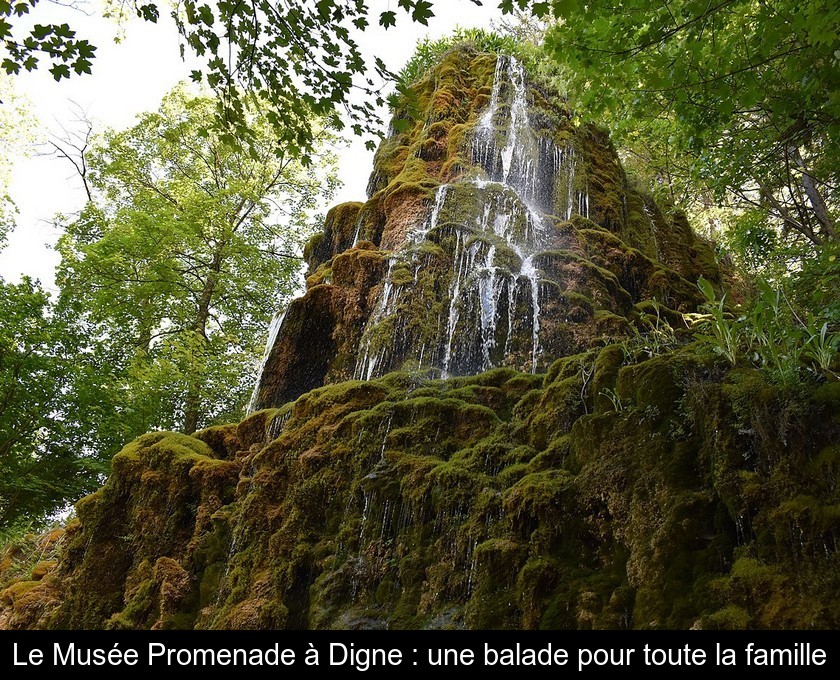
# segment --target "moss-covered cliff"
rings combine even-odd
[[[609,138],[593,127],[575,125],[560,101],[529,82],[514,59],[462,49],[453,51],[417,87],[416,117],[397,110],[391,134],[378,151],[367,202],[337,205],[307,249],[307,293],[290,306],[268,357],[256,400],[261,409],[240,423],[211,428],[191,437],[162,431],[142,436],[116,456],[108,483],[77,505],[78,519],[26,549],[9,549],[0,561],[0,628],[448,628],[453,627],[612,628],[827,627],[840,625],[840,491],[840,386],[835,382],[782,388],[752,368],[733,368],[692,342],[682,315],[697,310],[697,277],[724,285],[710,246],[693,235],[684,217],[630,188]]]
[[[109,483],[78,505],[79,518],[61,539],[61,560],[39,565],[0,593],[0,621],[7,627],[175,627],[270,628],[540,627],[561,628],[684,627],[822,627],[840,625],[838,550],[840,449],[840,390],[836,383],[796,393],[772,386],[757,370],[728,370],[691,346],[649,359],[644,351],[613,345],[556,361],[544,376],[501,368],[473,377],[431,380],[404,373],[320,388],[281,408],[258,412],[239,425],[211,428],[192,437],[158,432],[138,439],[117,456]],[[11,554],[4,563],[7,573],[18,558]]]
[[[254,404],[260,407],[275,407],[323,384],[379,376],[393,370],[436,368],[444,375],[467,375],[503,365],[531,372],[544,371],[554,358],[627,336],[639,317],[637,304],[653,298],[673,310],[691,311],[699,301],[696,280],[701,274],[718,285],[721,277],[709,244],[695,237],[681,212],[661,210],[651,198],[631,189],[609,137],[591,125],[576,126],[561,100],[529,82],[522,66],[512,58],[456,48],[414,88],[417,100],[395,112],[391,133],[377,151],[367,203],[346,203],[330,210],[323,232],[312,239],[305,252],[309,267],[306,295],[291,304],[265,367]]]

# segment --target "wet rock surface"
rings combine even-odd
[[[378,151],[367,202],[338,205],[327,217],[324,232],[308,244],[308,291],[278,318],[251,415],[241,423],[214,427],[189,436],[161,431],[142,436],[116,456],[108,483],[77,505],[77,519],[61,529],[0,554],[0,628],[804,628],[840,626],[840,497],[840,392],[836,383],[780,388],[755,369],[731,368],[692,342],[679,314],[696,309],[698,275],[722,285],[710,246],[694,236],[683,216],[630,189],[609,139],[594,127],[574,126],[563,105],[532,85],[514,59],[456,49],[417,87],[420,118],[396,111],[394,131]]]
[[[419,116],[413,120],[394,115],[404,132],[393,131],[378,150],[367,203],[346,203],[331,210],[323,231],[308,245],[309,292],[291,304],[269,352],[253,404],[255,408],[275,407],[317,386],[349,379],[370,379],[394,370],[435,369],[441,376],[470,375],[502,365],[533,373],[545,370],[552,360],[627,335],[635,319],[633,305],[652,298],[672,310],[691,311],[699,301],[695,282],[702,275],[719,285],[721,277],[709,244],[694,236],[682,214],[662,211],[651,198],[631,189],[608,137],[592,126],[576,126],[561,101],[531,84],[521,63],[510,57],[455,50],[417,86]],[[604,325],[602,311],[623,318]],[[349,258],[362,249],[359,263]]]

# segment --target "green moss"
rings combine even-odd
[[[533,472],[522,477],[507,490],[503,497],[505,512],[510,515],[515,523],[531,523],[537,521],[549,523],[555,525],[555,530],[559,530],[556,521],[561,513],[563,505],[563,495],[568,491],[574,480],[574,476],[564,470],[548,470],[541,472]]]
[[[602,413],[612,409],[613,404],[605,392],[615,390],[619,372],[625,361],[624,351],[620,345],[609,345],[598,353],[593,367],[592,384],[590,392],[595,413]]]
[[[684,392],[683,384],[691,368],[690,362],[677,355],[662,355],[632,366],[626,366],[620,369],[616,385],[616,392],[620,398],[640,408],[651,408],[660,416],[670,414],[679,404]]]
[[[828,381],[816,389],[813,397],[815,404],[824,409],[827,417],[834,423],[840,423],[840,381]]]
[[[0,593],[0,620],[12,626],[151,628],[622,628],[835,627],[840,624],[838,549],[840,502],[837,491],[840,396],[836,382],[781,388],[760,371],[730,368],[677,339],[643,362],[628,337],[657,306],[662,319],[675,327],[696,301],[695,274],[713,267],[709,251],[677,212],[664,212],[649,197],[630,188],[607,136],[592,125],[573,126],[563,105],[536,88],[529,93],[529,110],[542,135],[576,151],[575,182],[556,191],[589,191],[591,217],[546,218],[545,251],[533,257],[540,274],[542,363],[532,367],[530,329],[510,335],[500,327],[497,345],[509,345],[505,368],[445,380],[418,361],[420,348],[439,348],[441,328],[446,322],[456,242],[482,262],[493,246],[496,276],[518,275],[522,257],[495,234],[477,232],[473,217],[488,193],[513,202],[508,190],[466,182],[452,188],[435,230],[422,243],[399,249],[431,208],[436,187],[455,178],[485,176],[469,157],[469,139],[490,95],[496,57],[458,49],[416,87],[417,118],[404,105],[394,116],[411,124],[379,147],[369,202],[338,205],[328,216],[324,231],[307,246],[310,291],[290,308],[277,356],[294,357],[297,373],[277,363],[265,372],[276,384],[263,402],[282,406],[257,412],[238,424],[209,428],[192,437],[162,432],[143,436],[118,453],[106,486],[77,504],[80,522],[67,530],[58,562],[17,574],[27,579]],[[349,380],[360,343],[389,366],[403,369],[369,381]],[[389,267],[394,312],[368,325]],[[475,342],[476,311],[463,306],[453,343]],[[511,302],[514,317],[528,319],[530,300],[525,285]],[[526,224],[523,211],[511,226],[521,237]],[[20,560],[3,556],[4,575]]]
[[[726,630],[741,630],[748,629],[753,619],[748,612],[740,606],[734,605],[728,605],[705,618],[703,622],[703,627],[707,629]]]
[[[242,448],[247,450],[254,445],[261,445],[266,443],[270,424],[278,413],[279,409],[264,409],[254,413],[241,422],[236,429],[237,438]]]
[[[545,376],[544,385],[547,386],[551,383],[565,380],[572,377],[579,375],[581,371],[581,367],[587,365],[593,360],[594,356],[593,352],[585,352],[556,360],[549,368]]]

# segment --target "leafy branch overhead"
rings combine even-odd
[[[342,127],[342,110],[355,134],[368,136],[367,147],[373,150],[379,129],[378,108],[385,104],[384,84],[395,79],[382,60],[377,57],[368,65],[355,36],[373,24],[386,29],[397,26],[399,14],[425,26],[434,15],[432,2],[425,0],[398,0],[396,8],[377,12],[360,0],[321,0],[310,2],[257,0],[247,3],[222,0],[208,4],[199,0],[180,0],[171,13],[182,38],[182,56],[188,49],[203,61],[203,67],[192,72],[193,80],[207,82],[219,96],[217,115],[228,135],[245,141],[254,139],[247,121],[246,109],[256,102],[267,111],[282,152],[299,156],[307,162],[314,148],[314,132],[310,121],[328,116],[335,127]],[[49,70],[58,81],[76,74],[90,73],[96,48],[65,24],[35,24],[31,31],[19,30],[22,16],[34,13],[40,0],[0,0],[0,40],[3,44],[2,67],[9,75],[33,70],[49,63]],[[164,10],[155,2],[118,0],[123,9],[128,7],[141,19],[157,24]],[[523,7],[528,3],[521,0],[517,4]],[[479,6],[481,0],[468,0]]]
[[[47,61],[49,71],[57,81],[70,77],[72,72],[79,75],[91,72],[92,63],[97,48],[86,39],[78,38],[76,32],[67,24],[43,24],[35,23],[30,30],[15,31],[16,24],[24,17],[28,17],[38,4],[39,0],[0,0],[0,38],[5,50],[0,66],[7,74],[19,74],[22,70],[31,71],[42,66],[42,60]]]
[[[746,0],[676,0],[666,3],[628,0],[616,6],[565,0],[554,4],[561,19],[549,33],[545,44],[556,60],[566,63],[577,105],[590,116],[610,124],[623,140],[655,151],[666,183],[673,185],[674,173],[685,172],[693,186],[704,183],[719,201],[729,195],[741,211],[756,210],[777,224],[781,232],[814,246],[836,239],[839,177],[836,160],[840,147],[840,41],[836,29],[840,16],[837,4],[823,0],[807,3],[790,0],[757,3]],[[686,170],[675,167],[674,159],[690,159]]]
[[[220,96],[219,111],[226,127],[242,138],[248,138],[250,132],[242,117],[245,96],[274,111],[274,128],[284,148],[306,159],[312,150],[311,117],[329,117],[336,128],[342,128],[341,110],[345,113],[355,134],[369,137],[366,144],[371,151],[376,147],[373,138],[379,131],[378,108],[386,103],[383,85],[395,78],[380,58],[375,58],[372,65],[367,63],[355,36],[367,29],[373,22],[386,29],[397,25],[398,13],[391,9],[377,14],[361,1],[322,0],[312,3],[260,0],[248,4],[223,0],[212,6],[196,0],[183,0],[174,14],[184,45],[206,61],[205,69],[192,72],[193,80],[207,82]],[[410,20],[425,25],[434,15],[431,2],[424,0],[399,0],[397,6]]]

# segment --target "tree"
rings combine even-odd
[[[9,193],[9,185],[11,177],[11,169],[16,158],[26,154],[27,146],[32,140],[33,121],[27,102],[17,95],[8,77],[0,72],[0,251],[5,244],[6,237],[13,227],[16,209]]]
[[[575,78],[569,89],[576,94],[579,107],[590,115],[607,119],[620,134],[633,133],[667,169],[667,158],[689,157],[691,176],[720,196],[727,192],[755,220],[755,210],[780,224],[780,231],[816,246],[837,239],[838,181],[837,155],[840,150],[840,64],[836,56],[840,43],[835,27],[840,19],[840,8],[825,0],[803,3],[792,0],[757,2],[750,0],[675,0],[668,2],[629,0],[619,3],[588,3],[566,0],[553,4],[562,20],[550,33],[546,44],[556,59],[566,62]]]
[[[328,200],[335,184],[331,154],[319,151],[318,170],[307,170],[294,157],[279,155],[266,118],[250,111],[247,122],[254,134],[247,149],[204,127],[215,103],[207,97],[192,97],[180,87],[166,97],[158,112],[144,115],[131,130],[107,133],[86,154],[84,179],[92,199],[77,220],[68,224],[58,246],[63,259],[56,278],[62,291],[61,307],[76,310],[96,346],[91,355],[104,361],[112,373],[111,401],[126,436],[135,436],[152,428],[181,429],[190,434],[200,426],[242,415],[270,317],[296,287],[301,261],[301,247],[319,219],[313,214],[323,200]],[[320,142],[327,144],[332,137],[322,128]]]
[[[434,15],[432,2],[425,0],[397,0],[397,9],[373,10],[363,0],[318,0],[313,2],[258,0],[246,2],[179,0],[169,14],[182,36],[181,54],[190,49],[205,64],[193,72],[193,79],[207,84],[217,93],[216,126],[239,140],[251,139],[248,110],[256,102],[265,112],[284,153],[308,159],[317,146],[318,129],[311,122],[329,116],[335,125],[341,125],[338,109],[344,109],[356,134],[378,134],[379,122],[376,109],[384,103],[383,84],[393,78],[380,58],[367,65],[355,37],[373,22],[387,29],[396,25],[400,13],[425,26]],[[44,60],[56,81],[91,72],[97,49],[67,24],[34,23],[40,11],[39,0],[0,0],[0,40],[5,48],[0,51],[0,65],[9,75],[41,68]],[[162,8],[157,2],[142,0],[111,0],[109,13],[121,19],[132,16],[156,23],[162,18]],[[512,5],[511,0],[500,2],[501,6]],[[480,6],[482,0],[468,0]],[[20,20],[32,16],[29,23]],[[372,138],[366,143],[373,149]]]
[[[10,284],[0,279],[0,430],[0,532],[25,519],[37,521],[65,503],[93,490],[99,483],[104,467],[93,451],[89,434],[98,414],[88,404],[92,386],[86,373],[76,371],[75,358],[85,343],[71,320],[53,313],[48,296],[35,282],[25,278],[20,284]]]

